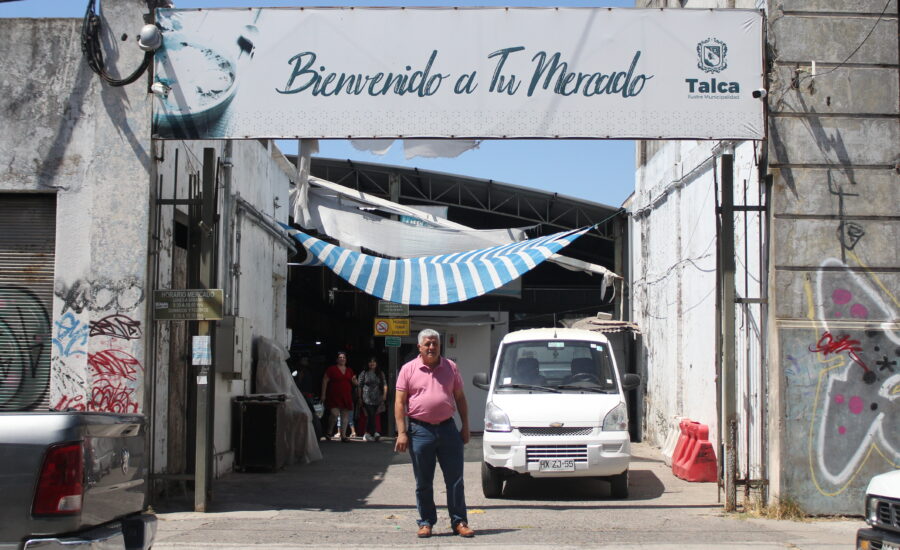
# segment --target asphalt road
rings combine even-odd
[[[417,539],[413,476],[408,456],[393,453],[393,439],[371,442],[322,442],[323,462],[291,466],[276,473],[231,473],[216,481],[209,513],[192,513],[192,495],[175,496],[164,506],[158,506],[159,528],[154,549],[223,548],[390,548],[466,546],[472,548],[645,548],[682,550],[687,548],[812,549],[853,548],[856,530],[864,525],[861,519],[831,519],[800,522],[753,519],[723,513],[714,483],[688,483],[674,477],[656,448],[643,444],[634,444],[629,499],[612,500],[607,483],[597,480],[548,480],[516,479],[508,482],[503,499],[485,499],[480,486],[481,440],[476,438],[467,446],[465,471],[469,522],[477,533],[474,539],[462,539],[451,534],[445,508],[442,478],[437,472],[435,488],[439,519],[432,539]]]

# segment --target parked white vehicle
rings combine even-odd
[[[482,488],[486,498],[501,497],[505,480],[515,475],[528,475],[534,477],[602,477],[610,482],[612,497],[625,499],[628,495],[628,471],[631,454],[627,410],[624,392],[640,385],[640,377],[634,373],[620,377],[607,337],[600,333],[583,330],[556,328],[541,328],[508,333],[501,342],[492,374],[480,373],[472,381],[478,387],[488,390],[483,441]]]
[[[860,529],[857,533],[857,548],[863,550],[900,550],[900,469],[873,477],[870,481],[866,492],[865,509],[865,519],[870,528]]]

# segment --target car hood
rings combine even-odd
[[[548,426],[554,423],[561,423],[565,426],[599,426],[608,412],[623,401],[620,394],[572,393],[524,393],[492,393],[491,401],[507,414],[513,426]]]
[[[894,470],[894,471],[875,476],[870,481],[867,490],[867,494],[900,499],[900,470]]]

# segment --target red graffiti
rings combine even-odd
[[[83,396],[79,395],[75,396],[63,396],[52,410],[63,411],[85,411],[86,409],[85,405],[83,402]]]
[[[841,335],[838,340],[835,340],[831,333],[827,331],[825,331],[815,347],[810,346],[808,351],[821,353],[826,357],[830,354],[835,354],[847,351],[851,359],[867,371],[869,371],[868,367],[856,353],[863,350],[858,340],[851,340],[848,334]]]
[[[138,402],[134,400],[135,389],[131,383],[136,380],[136,373],[142,368],[138,360],[124,351],[113,349],[108,349],[88,356],[88,363],[93,373],[91,397],[87,406],[88,410],[96,411],[122,413],[137,413],[139,408]]]

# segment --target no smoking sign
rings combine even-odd
[[[409,335],[410,325],[408,318],[376,318],[374,321],[374,336],[405,336]]]

